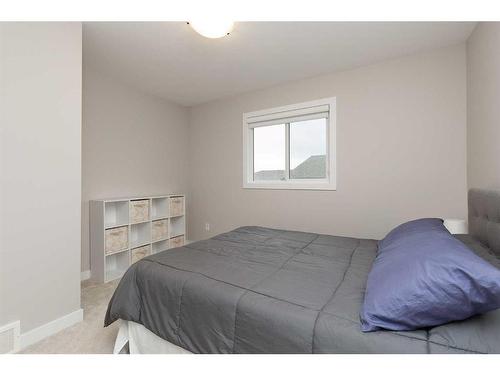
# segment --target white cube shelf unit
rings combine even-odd
[[[90,201],[91,278],[98,282],[108,282],[121,277],[131,264],[146,256],[184,245],[186,230],[185,205],[185,196],[181,194],[158,196],[95,200]]]

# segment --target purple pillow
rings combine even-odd
[[[379,244],[377,256],[369,275],[361,316],[362,330],[366,332],[382,329],[395,330],[412,330],[439,325],[453,321],[465,319],[474,315],[500,308],[500,270],[478,256],[464,244],[450,234],[444,226],[441,219],[420,219],[405,223],[392,230]]]

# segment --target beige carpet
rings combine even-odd
[[[86,282],[82,283],[82,306],[84,310],[84,320],[81,322],[35,344],[25,349],[20,353],[33,354],[47,354],[108,353],[112,353],[116,336],[119,328],[117,322],[106,328],[103,327],[104,317],[108,303],[119,281],[114,281],[106,284],[95,284],[91,282]]]

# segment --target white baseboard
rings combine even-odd
[[[0,328],[0,347],[3,349],[0,349],[0,354],[6,354],[18,352],[20,348],[19,342],[20,340],[20,321],[18,320],[5,325]]]
[[[83,309],[79,309],[75,311],[43,325],[20,335],[20,349],[22,350],[31,345],[62,330],[71,326],[83,320]]]
[[[82,271],[81,274],[81,281],[84,281],[90,279],[91,275],[91,271],[89,270],[85,270],[87,271]]]

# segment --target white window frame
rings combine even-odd
[[[243,114],[243,188],[252,189],[286,189],[309,190],[336,190],[336,97],[328,98],[311,101],[246,113]],[[327,143],[326,147],[327,153],[326,178],[322,179],[288,179],[288,174],[286,174],[286,179],[282,181],[254,181],[253,160],[254,162],[253,127],[250,119],[260,116],[265,119],[265,116],[275,117],[278,112],[299,111],[308,110],[306,109],[328,105],[328,109],[329,113],[327,121]],[[286,131],[286,169],[289,170],[289,131]]]

